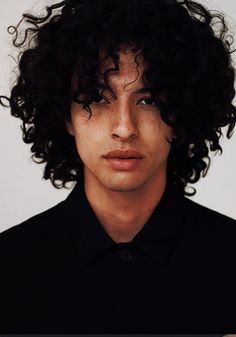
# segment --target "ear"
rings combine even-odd
[[[69,134],[73,136],[74,136],[74,131],[73,127],[69,121],[68,123],[67,119],[65,123],[66,123],[66,128]]]

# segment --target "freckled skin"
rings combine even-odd
[[[161,120],[159,109],[153,104],[147,104],[146,98],[150,97],[150,93],[137,93],[137,90],[145,86],[141,79],[144,66],[143,62],[139,62],[139,77],[136,70],[135,55],[131,52],[120,52],[120,71],[116,73],[110,73],[109,82],[117,95],[115,100],[108,91],[103,93],[105,100],[91,104],[92,116],[89,120],[89,115],[79,104],[72,102],[71,107],[71,124],[67,125],[68,132],[75,137],[77,149],[84,166],[85,188],[88,199],[101,218],[101,222],[109,219],[110,223],[116,219],[120,227],[124,223],[127,229],[128,223],[132,227],[139,218],[141,224],[147,218],[160,199],[165,187],[167,161],[170,149],[170,145],[165,138],[172,139],[172,129]],[[145,157],[136,169],[122,171],[111,168],[102,156],[108,152],[117,149],[131,149],[139,152]]]

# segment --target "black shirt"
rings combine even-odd
[[[95,215],[86,197],[83,185],[78,183],[66,199],[47,211],[43,212],[4,232],[0,236],[1,277],[0,282],[0,332],[19,333],[179,333],[236,333],[236,221],[196,203],[181,195],[172,184],[168,183],[161,200],[149,219],[141,230],[130,243],[115,243],[102,227]]]

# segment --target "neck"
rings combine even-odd
[[[85,192],[88,200],[101,225],[111,238],[116,242],[128,242],[132,240],[135,235],[139,232],[148,220],[160,201],[164,192],[166,184],[166,175],[159,177],[159,179],[151,180],[140,188],[134,191],[116,191],[106,188],[101,184],[93,182],[93,184],[90,179],[87,179],[85,174]]]

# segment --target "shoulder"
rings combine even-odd
[[[32,256],[38,253],[47,250],[51,244],[52,240],[54,240],[58,237],[62,235],[61,231],[62,229],[61,225],[63,217],[63,213],[64,205],[65,201],[62,201],[51,208],[33,216],[19,224],[16,225],[0,233],[0,258],[28,256]]]
[[[215,210],[209,208],[196,202],[189,198],[184,197],[184,199],[189,212],[190,213],[195,216],[198,221],[201,220],[208,220],[209,222],[218,223],[227,223],[235,226],[236,222],[234,219]]]
[[[195,236],[202,235],[203,231],[205,237],[218,238],[222,240],[225,238],[230,239],[236,240],[236,220],[215,210],[211,209],[196,202],[190,199],[185,197],[184,200],[184,210],[185,214],[186,224],[188,228]]]

